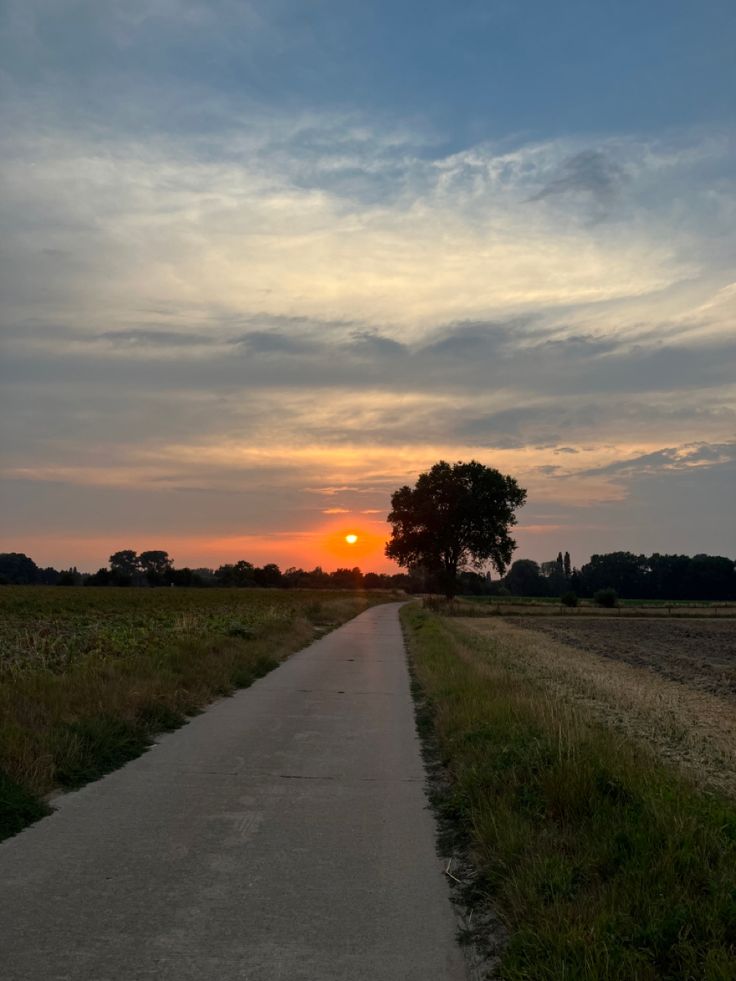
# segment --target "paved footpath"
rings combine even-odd
[[[463,958],[454,941],[455,924],[434,843],[435,826],[428,810],[396,603],[373,608],[296,655],[252,687],[218,703],[121,770],[58,800],[58,812],[0,846],[0,978],[6,981],[338,981],[463,981]]]

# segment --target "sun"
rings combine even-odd
[[[353,533],[345,535],[345,542],[351,545],[355,544],[358,540],[358,536]]]

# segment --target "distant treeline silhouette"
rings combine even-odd
[[[526,558],[515,561],[503,579],[491,584],[491,592],[537,597],[560,596],[570,593],[587,599],[604,590],[613,590],[621,599],[656,600],[696,600],[713,601],[736,600],[736,563],[731,558],[701,554],[693,556],[655,553],[649,556],[622,551],[596,555],[579,569],[570,567],[569,553],[559,554],[555,561],[539,564]]]
[[[614,590],[621,599],[736,601],[736,562],[728,557],[699,554],[694,556],[658,554],[647,556],[622,551],[592,556],[580,569],[572,567],[568,552],[549,562],[538,563],[529,559],[517,559],[500,580],[471,570],[458,573],[459,594],[540,597],[556,597],[572,593],[585,599],[602,590]],[[243,560],[213,568],[177,568],[165,550],[151,550],[140,553],[130,549],[113,553],[107,566],[90,575],[73,567],[68,569],[41,568],[24,553],[0,553],[0,584],[86,586],[150,587],[154,586],[268,588],[357,589],[400,589],[410,593],[441,592],[432,571],[419,568],[396,574],[363,572],[358,568],[340,568],[328,573],[318,566],[310,571],[292,567],[283,571],[273,562],[260,567]]]

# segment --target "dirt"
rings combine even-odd
[[[568,619],[523,616],[514,618],[515,624],[526,629],[543,633],[568,646],[648,670],[697,690],[736,700],[736,619],[722,620],[665,620],[609,618],[601,619]]]

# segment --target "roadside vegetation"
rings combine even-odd
[[[726,981],[736,976],[736,804],[727,794],[706,790],[663,761],[630,734],[608,724],[585,703],[564,697],[554,686],[555,671],[538,672],[524,660],[524,650],[503,632],[483,635],[464,624],[413,604],[402,611],[415,677],[450,782],[436,804],[463,846],[471,850],[480,875],[473,888],[490,898],[509,932],[499,976],[507,981],[646,981],[664,978],[679,981]]]
[[[14,833],[50,811],[45,799],[55,789],[77,787],[117,767],[145,750],[156,733],[176,728],[215,698],[247,686],[296,650],[370,606],[393,597],[388,593],[214,589],[84,589],[32,586],[0,589],[0,804],[0,839]]]

